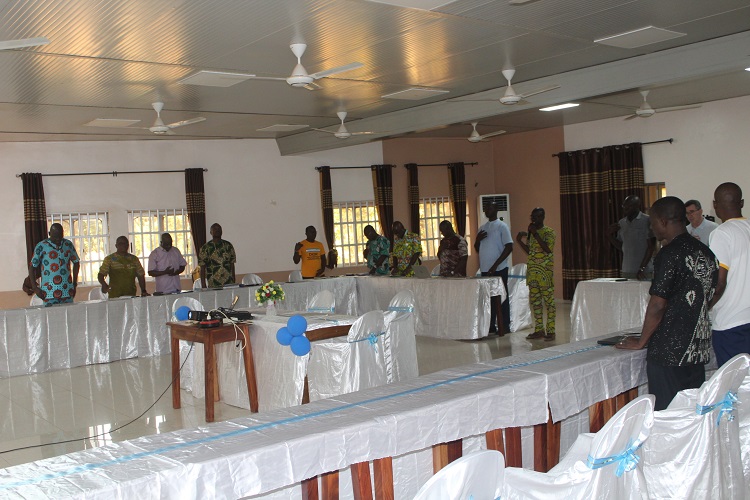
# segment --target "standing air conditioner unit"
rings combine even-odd
[[[508,194],[486,194],[484,195],[479,195],[477,201],[477,229],[485,223],[489,221],[488,220],[484,213],[484,209],[488,204],[495,203],[498,207],[498,218],[507,224],[509,229],[511,229],[510,219],[509,196]],[[510,268],[512,266],[512,253],[508,260]],[[514,238],[512,231],[511,232],[511,238]]]

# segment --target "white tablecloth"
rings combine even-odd
[[[87,499],[151,497],[178,498],[216,497],[235,498],[264,493],[296,484],[302,479],[377,458],[416,453],[433,445],[483,433],[492,429],[535,425],[547,420],[547,405],[555,406],[556,391],[567,391],[559,397],[575,395],[562,413],[583,411],[590,400],[617,392],[628,378],[636,378],[634,386],[643,381],[645,351],[625,351],[584,342],[496,360],[485,364],[460,367],[404,382],[353,393],[295,408],[258,414],[251,417],[127,441],[10,468],[0,471],[0,495],[11,494],[45,498],[86,495]],[[590,387],[596,396],[583,398],[583,388],[570,387],[594,374],[600,374]],[[416,478],[417,471],[412,470],[409,478]]]
[[[500,277],[462,278],[431,278],[427,279],[380,277],[361,277],[357,279],[358,309],[361,313],[375,309],[386,310],[390,301],[396,293],[402,290],[411,290],[415,295],[416,335],[455,339],[477,339],[488,335],[490,310],[490,297],[496,295],[505,298],[505,290]]]
[[[619,281],[612,279],[604,278],[578,282],[571,307],[571,342],[590,338],[643,325],[646,308],[650,297],[648,292],[651,285],[651,281],[637,281],[633,280]]]

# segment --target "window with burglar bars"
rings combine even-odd
[[[338,254],[338,266],[349,266],[364,265],[366,261],[363,254],[366,238],[363,231],[367,225],[372,225],[378,234],[382,234],[377,214],[377,209],[373,201],[358,201],[354,202],[342,202],[333,204],[334,231],[334,241]]]
[[[109,253],[109,228],[107,212],[94,212],[90,213],[76,213],[66,214],[54,213],[47,216],[48,226],[54,223],[62,224],[64,237],[72,242],[80,258],[80,270],[78,278],[78,282],[82,284],[93,284],[97,282],[97,276],[103,260]]]
[[[189,221],[186,209],[158,209],[156,210],[132,210],[128,212],[129,224],[129,238],[131,245],[131,252],[140,259],[144,269],[148,273],[148,258],[151,252],[160,245],[161,234],[169,232],[173,240],[173,246],[180,250],[187,263],[185,270],[182,274],[188,277],[197,264],[197,260],[191,235]]]
[[[453,215],[451,202],[449,197],[420,198],[420,236],[423,250],[422,259],[425,260],[437,259],[437,253],[442,236],[439,230],[439,224],[444,220],[448,220],[455,226]]]

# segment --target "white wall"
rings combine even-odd
[[[151,140],[121,142],[17,143],[0,143],[0,171],[6,181],[0,185],[0,211],[5,219],[0,232],[4,243],[0,248],[0,257],[5,266],[0,278],[0,291],[18,290],[26,272],[25,240],[21,181],[14,176],[23,172],[51,173],[182,169],[197,167],[209,169],[204,175],[206,196],[207,223],[219,222],[223,226],[225,238],[233,243],[238,254],[237,273],[287,270],[295,267],[291,259],[294,243],[304,238],[304,228],[311,224],[317,227],[323,240],[319,188],[319,175],[314,167],[322,165],[343,166],[382,164],[382,146],[380,142],[300,156],[280,156],[274,140],[171,141]],[[185,208],[184,173],[105,176],[45,177],[43,181],[48,212],[101,211],[121,214],[110,231],[113,237],[127,233],[127,219],[124,213],[129,209]],[[333,171],[334,200],[355,199],[350,196],[372,196],[370,170]]]
[[[668,195],[676,196],[684,200],[697,199],[703,204],[704,213],[715,215],[712,204],[714,190],[720,183],[728,181],[735,182],[750,196],[750,96],[704,103],[701,108],[657,114],[649,118],[626,120],[618,118],[565,126],[565,149],[569,151],[632,142],[645,142],[674,138],[674,143],[647,145],[643,147],[645,182],[665,182]]]

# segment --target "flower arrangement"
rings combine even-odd
[[[255,297],[259,306],[271,301],[273,302],[280,301],[285,299],[285,293],[280,285],[272,280],[262,285],[256,292]]]

